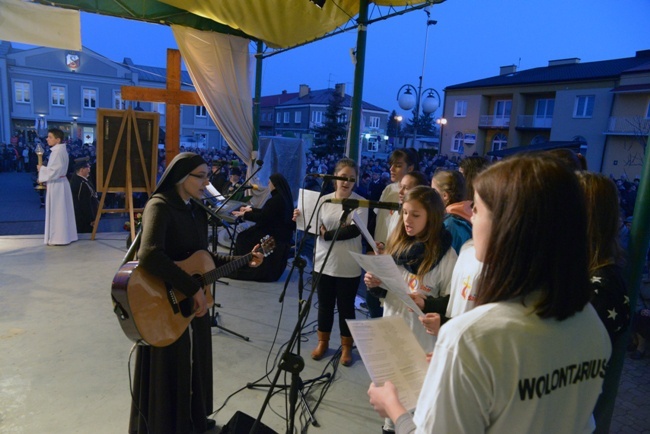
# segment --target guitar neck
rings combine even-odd
[[[203,279],[206,285],[211,284],[221,278],[229,275],[249,262],[252,257],[252,253],[249,253],[231,261],[224,265],[204,274]]]

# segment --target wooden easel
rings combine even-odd
[[[143,208],[134,208],[133,197],[134,192],[146,192],[147,196],[151,196],[155,183],[157,164],[158,123],[159,117],[158,113],[136,112],[131,107],[127,110],[98,110],[98,135],[101,139],[98,143],[97,156],[98,160],[98,182],[97,191],[103,192],[99,205],[92,232],[91,239],[94,240],[102,213],[129,213],[131,239],[135,239],[135,223],[134,212],[143,212]],[[103,173],[104,159],[104,146],[103,139],[108,136],[109,123],[107,119],[110,115],[114,118],[121,116],[121,122],[112,152],[110,161],[105,177]],[[147,159],[143,150],[142,139],[142,134],[137,123],[138,119],[145,119],[152,120],[151,131],[146,131],[149,135],[149,141],[156,148],[151,150],[151,157]],[[110,192],[125,192],[125,208],[113,209],[104,209],[106,194]],[[111,181],[117,164],[124,164],[124,185],[114,185]],[[132,137],[135,137],[135,144],[141,167],[133,167],[131,159],[133,148]],[[122,146],[126,146],[125,161],[116,163]],[[134,187],[134,169],[141,171],[138,177],[138,185]]]

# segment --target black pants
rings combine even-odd
[[[318,330],[322,332],[331,332],[334,320],[334,312],[335,306],[338,310],[340,335],[346,337],[352,337],[345,319],[355,319],[355,299],[360,280],[360,276],[351,278],[335,277],[324,274],[320,276],[318,286],[318,300],[319,304],[318,317]],[[314,279],[319,275],[314,272]]]

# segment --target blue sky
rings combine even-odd
[[[650,0],[523,0],[448,0],[431,8],[431,18],[439,23],[429,28],[423,88],[433,87],[441,93],[446,86],[497,75],[501,66],[516,64],[519,70],[546,66],[549,60],[578,57],[584,62],[634,56],[637,50],[650,49]],[[368,29],[363,99],[390,111],[394,109],[401,113],[396,101],[397,91],[404,84],[417,85],[422,70],[426,27],[426,13],[420,10],[370,25]],[[264,59],[262,95],[297,91],[300,84],[307,84],[313,89],[332,87],[337,83],[345,83],[347,93],[352,94],[354,71],[349,52],[356,44],[356,30]],[[166,66],[166,49],[176,47],[171,29],[165,26],[82,13],[82,45],[115,61],[130,57],[134,63],[155,66]]]

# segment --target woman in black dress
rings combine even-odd
[[[252,227],[248,228],[237,235],[234,253],[238,255],[248,251],[259,242],[264,235],[271,235],[275,240],[275,248],[273,253],[265,260],[263,265],[257,268],[244,267],[229,277],[240,280],[247,280],[268,282],[277,281],[281,276],[287,264],[295,223],[292,219],[292,214],[294,209],[292,192],[286,179],[281,173],[275,173],[270,176],[269,188],[271,196],[261,208],[254,208],[247,205],[232,213],[236,216],[255,223]]]
[[[174,158],[165,172],[143,212],[141,244],[138,251],[139,265],[151,274],[159,277],[194,301],[195,318],[177,341],[166,347],[139,346],[137,350],[129,433],[202,433],[214,428],[214,421],[207,418],[213,411],[212,355],[211,328],[206,297],[199,282],[173,262],[184,260],[199,250],[207,250],[207,218],[204,212],[193,205],[191,198],[201,199],[209,177],[209,167],[199,155],[191,153],[181,153]],[[213,258],[217,266],[229,261],[231,257],[217,255]],[[251,266],[259,265],[263,258],[261,254],[255,254]]]

